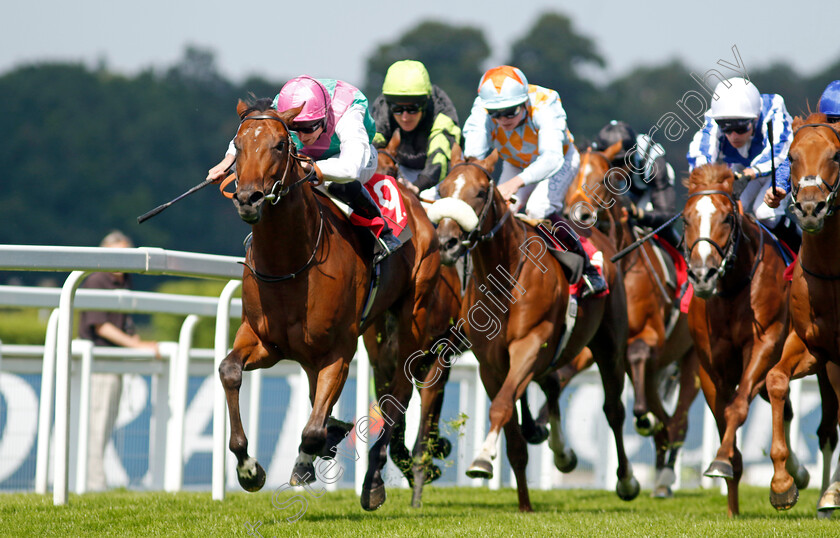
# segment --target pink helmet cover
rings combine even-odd
[[[303,106],[301,111],[294,120],[300,122],[317,120],[325,118],[331,105],[329,93],[326,87],[319,81],[308,75],[303,75],[289,80],[282,88],[277,97],[276,106],[278,111],[282,112],[296,107]]]

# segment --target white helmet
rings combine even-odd
[[[711,118],[716,119],[757,119],[761,109],[761,97],[758,90],[749,80],[739,77],[734,77],[719,83],[715,88],[715,94],[719,97],[712,100],[711,109]]]
[[[522,104],[528,99],[528,81],[520,69],[511,66],[503,65],[489,70],[484,74],[479,85],[478,90],[481,106],[487,109],[503,109]]]

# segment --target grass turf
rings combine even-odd
[[[269,490],[254,494],[229,493],[225,502],[213,502],[209,493],[159,493],[118,490],[81,496],[71,495],[68,506],[54,507],[52,497],[32,494],[0,494],[0,536],[261,536],[265,537],[306,536],[638,536],[840,536],[840,521],[817,519],[815,509],[818,493],[814,488],[802,492],[798,504],[790,511],[778,513],[768,503],[769,488],[741,487],[741,516],[731,519],[726,516],[726,498],[716,490],[681,490],[672,500],[653,500],[645,490],[634,502],[621,502],[613,492],[592,490],[530,491],[535,514],[520,514],[517,510],[517,497],[513,488],[495,491],[479,488],[425,488],[424,506],[420,509],[410,509],[410,491],[390,488],[386,505],[371,514],[361,510],[357,496],[351,491],[329,492],[316,499],[298,490],[277,494]],[[306,497],[308,505],[298,522],[286,522],[304,505],[292,496]],[[274,507],[289,504],[284,510]]]

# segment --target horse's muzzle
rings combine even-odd
[[[448,266],[455,265],[459,257],[463,256],[465,248],[462,243],[460,227],[451,219],[442,219],[438,225],[437,233],[440,245],[441,263]]]
[[[801,229],[809,233],[816,233],[822,230],[828,213],[828,204],[823,200],[806,200],[800,201],[796,200],[791,207],[791,211],[797,220]]]
[[[264,193],[257,190],[249,191],[236,191],[233,196],[233,202],[241,219],[249,224],[255,224],[261,219],[261,212],[265,198]]]
[[[718,269],[714,267],[700,266],[689,266],[688,273],[688,277],[694,289],[694,294],[703,299],[707,299],[713,295],[716,291],[719,274]]]

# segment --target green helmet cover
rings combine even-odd
[[[432,87],[428,73],[425,67],[421,62],[413,60],[402,60],[396,62],[389,67],[385,77],[382,89],[382,93],[387,97],[408,97],[429,96],[432,92]]]

